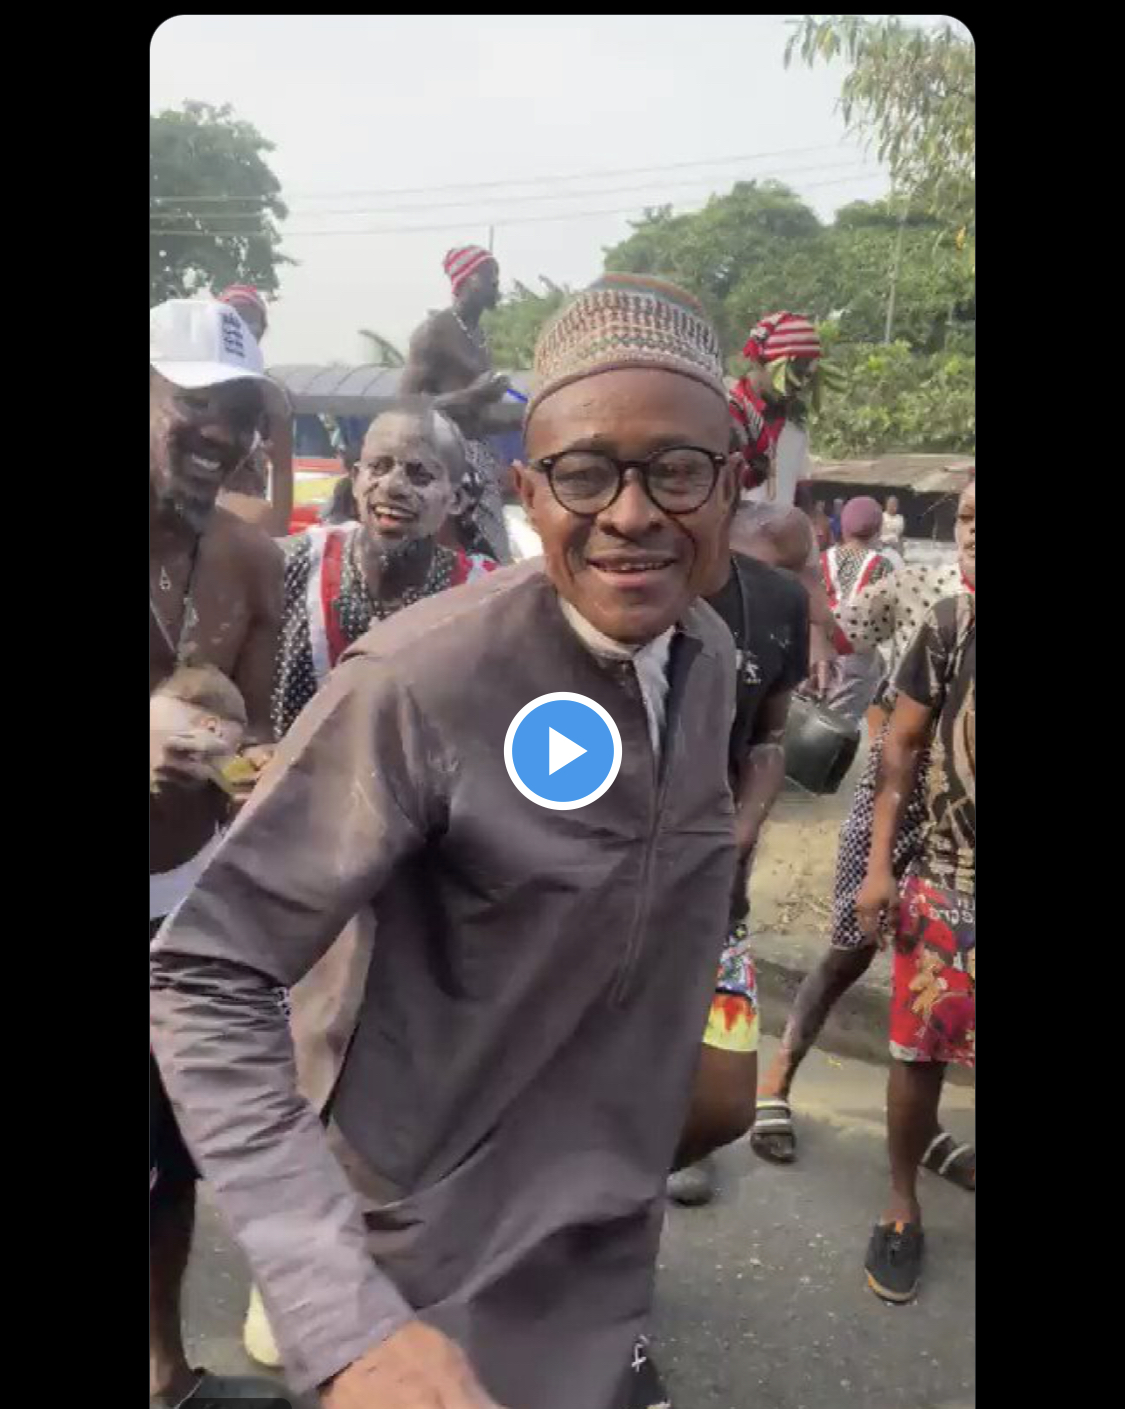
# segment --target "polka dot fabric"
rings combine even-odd
[[[282,542],[285,557],[283,617],[272,699],[271,718],[275,738],[280,740],[317,691],[318,683],[314,666],[306,597],[311,566],[311,540],[306,533]],[[431,568],[421,588],[411,590],[395,603],[376,602],[371,595],[356,552],[361,534],[353,532],[343,554],[337,610],[340,629],[350,644],[364,634],[375,621],[384,619],[413,602],[447,589],[453,580],[458,554],[442,545],[435,546]]]
[[[870,584],[850,602],[837,611],[836,618],[841,631],[857,649],[873,649],[885,643],[891,643],[891,669],[902,658],[930,609],[943,597],[965,590],[958,564],[937,567],[907,567],[891,573]]]
[[[842,545],[836,549],[836,568],[839,587],[839,599],[845,602],[850,598],[860,578],[871,549]],[[866,591],[891,574],[894,569],[889,560],[879,555],[873,565],[863,590]]]
[[[841,829],[838,852],[833,901],[831,944],[833,948],[854,949],[867,942],[859,929],[855,914],[855,900],[864,879],[871,846],[875,792],[885,733],[885,728],[873,742],[865,769],[857,786],[849,814]],[[896,879],[901,880],[910,862],[919,852],[925,823],[924,785],[928,770],[928,750],[919,760],[916,782],[907,805],[892,856],[892,864]]]

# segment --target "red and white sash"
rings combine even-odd
[[[310,547],[309,571],[306,589],[306,603],[313,668],[318,685],[322,684],[350,642],[341,625],[338,609],[344,559],[351,537],[361,527],[357,522],[340,525],[317,525],[307,531]],[[496,568],[497,564],[484,555],[456,550],[456,560],[450,582],[450,588],[473,581]]]
[[[843,603],[840,599],[840,588],[838,570],[838,546],[834,546],[821,554],[822,573],[830,607],[835,611],[839,605],[844,605],[858,594],[867,584],[881,556],[877,551],[869,551],[863,562],[856,582]]]

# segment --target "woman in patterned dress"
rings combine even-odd
[[[886,728],[894,703],[894,690],[887,687],[879,700],[884,721],[876,734],[848,816],[841,829],[835,880],[830,949],[800,986],[776,1056],[759,1083],[757,1118],[750,1142],[757,1153],[772,1162],[789,1163],[795,1158],[796,1144],[789,1096],[799,1066],[819,1035],[834,1005],[869,968],[877,949],[862,933],[855,918],[855,899],[865,875],[870,848],[875,792]],[[975,574],[975,479],[963,491],[958,504],[958,563],[937,567],[908,566],[867,588],[837,613],[838,650],[871,649],[890,642],[894,660],[903,658],[931,608],[944,597],[974,590],[969,585]],[[975,1152],[939,1129],[924,1157],[925,1165],[966,1188],[975,1188]],[[893,860],[895,875],[901,878],[917,853],[926,814],[921,780],[908,798],[895,840]],[[971,541],[974,560],[968,561]]]

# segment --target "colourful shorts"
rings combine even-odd
[[[723,950],[716,987],[703,1040],[705,1045],[727,1051],[746,1054],[757,1053],[759,1042],[759,1017],[756,974],[747,927],[741,922],[733,926]]]
[[[903,884],[895,949],[889,1050],[895,1059],[910,1062],[953,1062],[975,1068],[975,898],[934,884],[911,874]]]

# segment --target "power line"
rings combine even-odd
[[[467,218],[456,222],[422,226],[382,226],[359,230],[333,229],[284,232],[285,239],[349,236],[367,237],[386,234],[395,235],[461,230],[469,222]],[[491,223],[499,228],[515,225],[632,214],[638,211],[637,202],[627,207],[554,213],[534,216],[493,217]],[[204,229],[170,230],[150,228],[150,236],[157,238],[174,237],[199,238],[253,238],[266,232],[262,230],[222,230]],[[880,172],[866,177],[854,175],[806,184],[803,189],[807,190],[844,183],[854,184],[883,178]],[[677,215],[694,213],[705,206],[677,210]]]
[[[842,144],[836,143],[773,151],[659,164],[655,166],[592,170],[564,175],[537,176],[472,183],[456,183],[416,188],[378,188],[362,190],[334,190],[291,196],[292,200],[310,199],[315,200],[354,197],[368,197],[439,194],[448,191],[496,189],[501,187],[549,184],[560,181],[587,179],[602,176],[624,176],[713,165],[722,165],[755,160],[771,160],[775,158],[838,149]],[[150,195],[150,199],[162,203],[248,203],[278,198],[223,195]]]
[[[476,203],[472,198],[458,200],[440,201],[424,205],[342,208],[297,213],[294,218],[407,214],[422,213],[432,210],[473,207]],[[638,185],[572,190],[497,197],[498,202],[524,204],[567,199],[584,199],[590,197],[610,197],[652,190],[653,182],[647,181]],[[824,171],[865,170],[870,164],[860,161],[841,168],[840,162],[822,163],[796,169],[781,176],[761,178],[786,181],[805,174]],[[264,212],[216,212],[215,219],[246,221],[260,220]],[[715,177],[704,177],[696,180],[678,181],[662,190],[714,185]],[[168,222],[182,221],[188,213],[183,211],[153,212],[153,218]],[[756,177],[745,178],[737,175],[726,179],[760,179]]]

